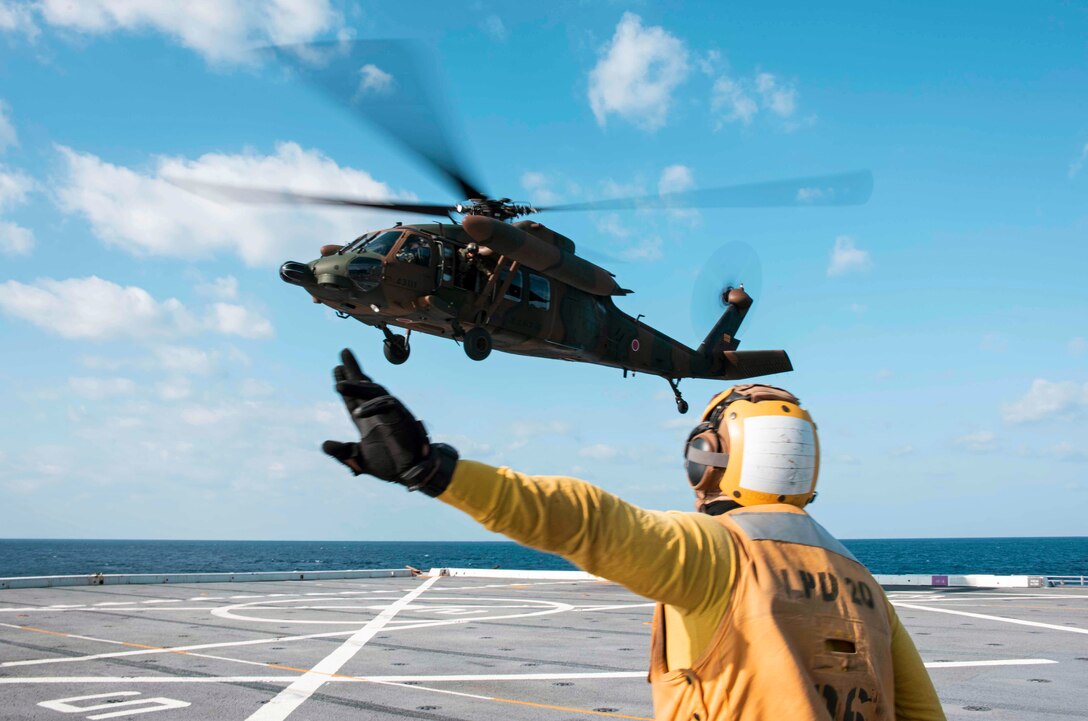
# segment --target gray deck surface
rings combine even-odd
[[[415,577],[333,581],[73,587],[0,591],[0,719],[244,720],[249,718],[306,720],[363,719],[534,719],[651,718],[650,690],[645,681],[652,605],[615,585],[602,582],[440,578],[369,640],[356,635],[354,645],[345,643],[394,602],[426,581]],[[888,592],[922,652],[950,719],[1088,719],[1088,589],[912,590]],[[1009,665],[946,665],[1000,661]]]

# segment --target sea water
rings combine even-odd
[[[575,567],[562,558],[523,547],[511,542],[375,542],[305,541],[39,540],[0,539],[0,576],[143,573],[186,573],[315,570],[372,569],[452,567],[487,569],[569,570]],[[964,574],[1088,575],[1088,537],[1046,537],[1042,538],[897,539],[844,540],[845,545],[876,574]]]

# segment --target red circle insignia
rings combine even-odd
[[[633,339],[631,343],[631,350],[635,352],[639,351],[640,345],[638,339]]]

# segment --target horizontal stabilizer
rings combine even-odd
[[[752,351],[723,351],[724,361],[721,378],[726,379],[740,379],[792,371],[793,367],[786,352],[782,350],[756,350]]]

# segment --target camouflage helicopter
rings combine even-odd
[[[739,351],[736,334],[753,301],[741,285],[724,285],[717,292],[722,313],[698,348],[691,348],[619,309],[613,299],[633,292],[620,286],[611,272],[577,254],[574,241],[538,222],[517,219],[539,212],[708,207],[763,207],[858,204],[867,201],[873,180],[867,171],[641,197],[610,199],[544,207],[491,197],[469,180],[442,120],[449,110],[432,98],[416,48],[403,41],[354,41],[273,49],[275,54],[299,75],[382,130],[469,200],[451,205],[313,194],[211,183],[192,178],[174,178],[174,182],[194,192],[246,202],[294,203],[379,209],[444,218],[451,222],[402,224],[366,233],[346,244],[330,243],[320,247],[320,257],[309,262],[286,261],[280,268],[280,279],[304,289],[314,301],[382,332],[385,359],[396,365],[408,361],[413,331],[460,341],[468,358],[483,362],[493,349],[515,354],[596,364],[659,376],[669,382],[680,414],[689,409],[678,387],[681,378],[739,379],[793,370],[785,350]],[[365,84],[377,76],[396,79],[397,93],[364,93]]]

